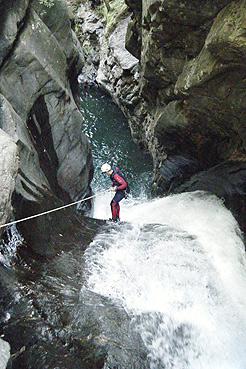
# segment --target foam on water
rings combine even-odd
[[[86,287],[113,300],[115,304],[122,305],[132,318],[135,328],[139,331],[148,350],[151,368],[201,369],[246,369],[246,265],[244,247],[237,224],[233,216],[216,197],[200,192],[177,195],[133,205],[133,200],[122,201],[121,219],[131,223],[112,226],[112,231],[99,234],[87,250],[86,259],[88,274]],[[97,200],[96,209],[101,209],[100,217],[105,218],[109,210],[100,206],[110,200],[108,196]]]
[[[7,228],[5,231],[5,240],[3,239],[1,240],[0,247],[0,263],[1,263],[6,266],[9,267],[16,261],[16,256],[17,248],[22,244],[23,240],[21,236],[18,232],[15,225],[11,225],[13,226]]]

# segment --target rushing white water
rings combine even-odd
[[[140,333],[149,353],[150,368],[201,369],[246,369],[246,262],[244,249],[237,223],[232,215],[216,197],[200,192],[177,195],[133,205],[127,199],[121,207],[121,220],[129,222],[113,226],[111,232],[99,234],[86,252],[86,257],[88,273],[87,288],[111,299],[125,308],[133,320],[135,327]],[[109,209],[102,210],[110,198],[99,198],[95,208],[95,217],[107,218]]]
[[[118,225],[111,225],[98,235],[86,252],[86,282],[82,289],[81,294],[88,289],[112,300],[116,307],[122,305],[132,319],[132,325],[141,335],[149,354],[149,361],[143,369],[229,369],[246,369],[246,264],[244,247],[236,221],[231,214],[217,198],[201,192],[181,194],[151,201],[138,191],[148,192],[150,188],[144,185],[151,183],[152,167],[142,156],[133,143],[127,124],[112,102],[99,91],[94,89],[82,92],[81,110],[85,120],[85,133],[91,142],[95,168],[94,179],[92,185],[96,194],[111,184],[109,178],[101,175],[100,167],[105,161],[120,167],[128,179],[134,199],[122,200],[120,217],[123,222]],[[108,219],[111,215],[110,204],[113,194],[107,193],[96,198],[94,209],[94,218]],[[118,367],[116,362],[115,366],[109,364],[108,367]],[[124,341],[121,348],[124,352]]]
[[[13,226],[7,228],[5,233],[6,239],[6,240],[1,239],[0,248],[0,263],[1,263],[7,267],[9,267],[14,263],[16,262],[16,256],[17,248],[22,244],[23,240],[21,236],[18,232],[15,225],[11,225]]]

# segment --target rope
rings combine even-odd
[[[109,190],[105,190],[101,192],[86,198],[63,206],[46,211],[35,215],[29,216],[25,218],[7,223],[2,225],[0,225],[0,229],[1,228],[12,225],[18,223],[28,220],[45,215],[63,209],[77,204],[88,200],[106,192],[110,191]]]

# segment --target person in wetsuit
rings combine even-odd
[[[112,167],[108,164],[106,163],[102,165],[101,169],[102,173],[106,174],[111,177],[110,178],[112,182],[112,186],[110,188],[111,191],[115,191],[116,192],[110,204],[111,207],[112,219],[109,219],[115,222],[116,222],[120,220],[119,216],[120,210],[119,202],[124,198],[126,197],[127,188],[128,188],[127,182],[123,174],[119,169],[118,167]]]

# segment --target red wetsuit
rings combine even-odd
[[[123,174],[120,171],[118,167],[114,167],[116,168],[112,168],[113,172],[110,176],[111,179],[113,183],[113,186],[117,186],[117,190],[115,195],[110,204],[111,205],[112,219],[112,220],[117,221],[118,218],[119,220],[119,216],[120,208],[119,203],[125,196],[125,191],[124,191],[127,187],[127,183],[125,179]]]

